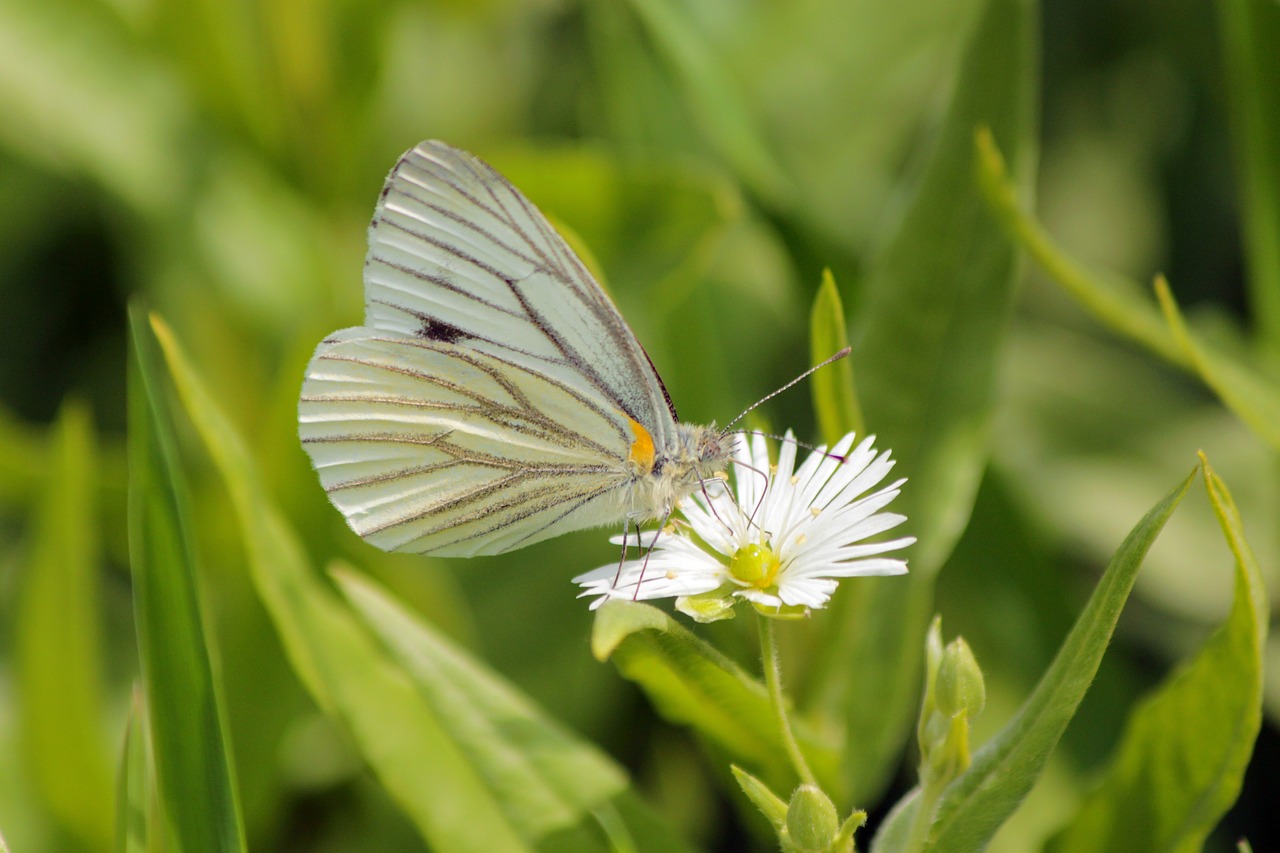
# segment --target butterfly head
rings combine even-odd
[[[679,480],[682,486],[687,486],[685,493],[690,492],[703,482],[714,478],[726,469],[732,457],[736,439],[735,435],[722,432],[714,424],[707,426],[679,423],[677,427],[678,444],[676,450],[665,463],[676,469],[670,473]]]
[[[737,439],[736,435],[718,429],[714,423],[706,427],[696,426],[691,427],[696,437],[696,454],[699,461],[699,479],[703,480],[724,473],[733,456]]]

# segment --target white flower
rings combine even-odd
[[[677,607],[703,622],[729,615],[734,600],[745,599],[767,614],[794,615],[825,606],[842,577],[905,574],[906,561],[881,555],[914,543],[913,536],[874,542],[865,541],[904,522],[905,516],[881,510],[899,494],[904,479],[876,488],[894,466],[888,451],[877,454],[870,436],[850,452],[855,436],[848,434],[828,451],[820,447],[794,470],[796,446],[789,432],[781,445],[777,466],[771,466],[764,436],[754,435],[748,448],[739,442],[733,473],[736,496],[724,483],[712,483],[681,503],[679,511],[685,521],[668,526],[649,553],[623,563],[604,566],[573,579],[584,588],[581,596],[597,596],[593,609],[609,598],[632,600],[678,597]]]

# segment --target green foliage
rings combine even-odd
[[[201,609],[197,575],[187,519],[189,513],[185,482],[176,463],[172,425],[165,396],[163,367],[142,310],[132,312],[134,371],[130,386],[130,449],[129,532],[142,680],[154,758],[156,786],[167,829],[165,847],[179,851],[233,851],[246,849],[225,729],[225,724]]]
[[[1242,531],[1239,513],[1225,485],[1203,459],[1203,474],[1212,506],[1235,558],[1235,594],[1231,613],[1195,656],[1133,710],[1114,762],[1099,786],[1087,798],[1069,825],[1053,839],[1050,850],[1130,850],[1143,847],[1182,851],[1202,850],[1207,836],[1239,794],[1244,771],[1261,723],[1262,661],[1268,621],[1267,605],[1259,568]]]
[[[992,205],[1002,217],[1007,229],[1050,274],[1102,322],[1178,366],[1196,372],[1245,423],[1274,448],[1280,448],[1280,388],[1241,360],[1196,341],[1187,329],[1162,277],[1156,277],[1156,289],[1164,317],[1149,303],[1140,298],[1137,284],[1090,272],[1055,246],[1041,226],[1018,205],[1015,188],[1006,182],[1004,161],[986,129],[977,132],[980,176]]]
[[[93,428],[83,403],[70,400],[62,411],[49,448],[50,475],[36,509],[30,556],[15,629],[22,735],[35,787],[51,812],[57,815],[87,847],[102,847],[111,836],[111,775],[99,721],[105,712],[101,681],[102,659],[99,607],[100,586],[96,568],[99,555],[92,508],[94,465]]]
[[[853,432],[861,436],[864,432],[864,421],[859,407],[854,377],[854,366],[851,359],[845,358],[813,374],[811,382],[816,419],[824,442],[832,446],[844,433]],[[848,343],[845,313],[834,278],[828,270],[824,270],[822,280],[810,314],[810,358],[816,364],[820,363],[846,348]]]
[[[764,685],[662,611],[648,605],[612,601],[601,608],[592,633],[592,650],[598,660],[611,660],[623,675],[640,685],[668,721],[689,726],[730,761],[746,767],[776,790],[788,790],[799,781],[787,758]],[[798,738],[810,764],[825,786],[839,785],[834,751],[809,732],[801,731]]]
[[[670,0],[575,4],[0,0],[0,609],[0,848],[71,853],[192,849],[640,850],[821,848],[838,816],[837,849],[858,829],[859,849],[1097,849],[1274,847],[1249,780],[1276,775],[1254,738],[1274,738],[1280,669],[1265,664],[1267,595],[1277,560],[1280,297],[1280,12],[1274,0],[1228,0],[1170,15],[1143,7],[1067,4],[1045,11],[1025,0],[688,4]],[[752,413],[773,431],[828,445],[848,430],[873,433],[897,461],[910,575],[843,582],[829,610],[777,626],[785,715],[822,790],[801,789],[746,619],[697,626],[650,606],[616,604],[588,613],[567,579],[619,556],[602,531],[464,563],[377,553],[343,527],[297,445],[296,404],[303,364],[323,335],[360,322],[363,239],[380,180],[403,149],[432,136],[474,151],[510,176],[590,260],[662,374],[683,420],[720,423],[846,345],[854,351]],[[941,790],[883,802],[888,780],[914,771],[921,694],[926,625],[935,613],[960,634],[987,693],[981,718],[933,720],[949,739]],[[1201,447],[1231,484],[1240,508],[1204,462],[1209,504],[1194,490],[1165,526],[1179,490],[1151,509]],[[139,298],[167,320],[126,319],[124,305]],[[1235,557],[1235,591],[1226,582],[1223,536]]]
[[[437,636],[374,587],[344,571],[336,578],[358,618],[310,568],[297,536],[262,489],[243,442],[221,412],[165,325],[152,319],[182,399],[225,480],[244,532],[253,578],[296,669],[318,704],[345,724],[366,760],[433,848],[443,850],[608,849],[599,833],[572,831],[625,789],[626,775],[609,760],[560,729],[497,677]],[[668,849],[666,836],[638,827],[632,832],[642,849]]]
[[[836,605],[830,638],[819,650],[827,670],[820,702],[844,713],[854,752],[843,765],[858,801],[876,796],[889,777],[907,735],[918,688],[919,643],[931,614],[933,580],[964,528],[988,453],[988,429],[996,365],[1014,285],[1014,252],[987,214],[972,176],[969,142],[973,125],[991,121],[1020,157],[1032,158],[1035,13],[1023,0],[992,0],[974,24],[960,66],[954,95],[915,195],[891,238],[870,266],[857,326],[862,330],[854,356],[859,366],[859,392],[869,429],[893,452],[910,484],[897,508],[910,518],[909,532],[917,536],[908,579],[874,579],[861,583]],[[863,680],[878,685],[873,696],[857,689]]]
[[[492,796],[523,836],[534,839],[574,825],[621,793],[629,783],[623,771],[608,758],[563,729],[523,696],[438,635],[391,598],[353,573],[343,572],[335,578],[369,630],[376,634],[440,718],[446,721],[452,741],[463,746],[483,777],[489,780]]]
[[[1092,682],[1145,555],[1192,482],[1189,476],[1137,524],[1116,554],[1051,665],[1015,717],[975,755],[972,767],[947,790],[939,806],[931,836],[937,850],[971,850],[985,843],[1021,802],[1041,771]]]

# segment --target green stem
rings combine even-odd
[[[763,672],[771,703],[778,722],[781,738],[793,765],[802,782],[818,786],[817,780],[800,749],[787,715],[781,686],[780,665],[774,628],[773,620],[764,616],[759,616],[759,631]]]
[[[922,778],[920,793],[916,801],[916,807],[907,841],[902,849],[907,853],[919,853],[924,850],[928,838],[928,834],[933,824],[933,818],[943,787],[931,779]]]

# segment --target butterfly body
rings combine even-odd
[[[711,427],[680,423],[661,380],[620,314],[570,249],[530,202],[487,164],[444,143],[426,142],[407,153],[392,170],[375,210],[365,268],[366,324],[336,333],[322,341],[308,367],[299,407],[300,435],[327,492],[355,532],[380,548],[453,556],[500,553],[575,529],[664,517],[678,500],[724,469],[732,453],[732,439]]]
[[[641,521],[659,518],[677,502],[725,469],[731,456],[733,447],[731,439],[712,426],[676,423],[675,443],[652,453],[647,459],[642,453],[637,459],[637,445],[644,445],[642,438],[633,444],[632,455],[634,481],[628,492],[629,508],[625,513],[628,517]]]

